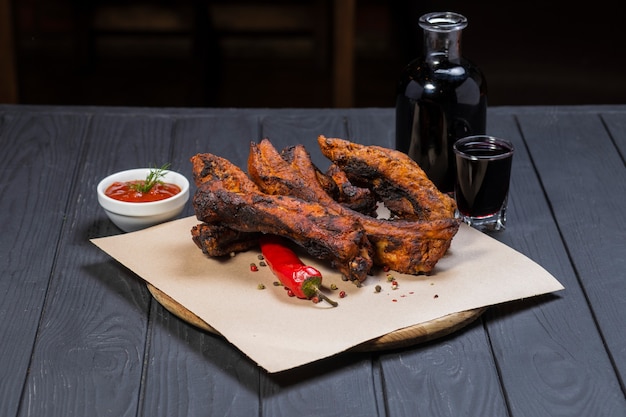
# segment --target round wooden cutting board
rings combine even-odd
[[[363,352],[399,348],[422,343],[445,336],[466,326],[478,318],[487,308],[484,307],[452,314],[423,323],[411,326],[391,332],[380,337],[365,342],[350,349],[352,351],[359,351]],[[218,331],[166,294],[150,284],[146,285],[155,300],[170,312],[184,321],[206,331],[216,334],[220,334]]]

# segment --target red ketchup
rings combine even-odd
[[[143,184],[144,180],[135,180],[137,181],[115,182],[112,184],[105,190],[105,194],[109,197],[120,201],[141,203],[144,202],[152,202],[166,199],[175,195],[181,192],[181,188],[175,184],[158,182],[159,183],[154,184],[148,192],[137,191],[133,186],[135,184]]]

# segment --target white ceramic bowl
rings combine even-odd
[[[180,215],[189,197],[189,181],[182,175],[173,171],[166,171],[161,181],[176,184],[181,188],[181,192],[173,196],[163,200],[151,202],[125,202],[114,199],[105,195],[105,189],[114,182],[121,182],[145,179],[151,168],[139,168],[119,172],[104,178],[97,186],[98,201],[111,221],[123,231],[130,232],[146,228],[170,220]]]

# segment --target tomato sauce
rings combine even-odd
[[[162,200],[173,196],[181,192],[181,188],[175,184],[169,183],[157,183],[151,188],[149,192],[145,193],[136,190],[131,186],[134,184],[143,184],[144,180],[135,180],[137,181],[115,182],[108,187],[105,191],[105,195],[109,197],[120,201],[141,203],[142,202],[150,202]]]

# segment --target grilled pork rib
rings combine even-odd
[[[201,250],[205,254],[212,257],[220,257],[249,250],[258,245],[258,239],[263,234],[259,233],[242,232],[228,227],[222,224],[214,224],[202,223],[193,227],[191,231],[192,239]]]
[[[225,159],[206,153],[196,155],[191,158],[195,181],[198,187],[193,199],[193,204],[197,218],[208,224],[220,224],[240,232],[275,234],[288,238],[307,250],[309,254],[317,258],[329,261],[331,265],[349,279],[361,281],[365,279],[373,264],[371,257],[372,248],[361,225],[355,219],[336,215],[319,203],[306,201],[294,197],[269,195],[260,190],[243,171]]]
[[[346,174],[335,164],[331,164],[323,177],[328,178],[336,185],[337,192],[333,193],[327,191],[329,190],[322,184],[323,187],[334,200],[349,208],[358,212],[376,217],[377,203],[375,195],[370,189],[356,186],[350,182]]]
[[[308,151],[301,145],[293,146],[285,149],[279,154],[268,139],[264,139],[258,145],[252,142],[248,162],[248,170],[250,177],[265,193],[277,195],[291,195],[307,201],[319,202],[329,210],[345,218],[352,218],[363,226],[367,235],[374,248],[373,258],[376,265],[385,266],[402,273],[414,274],[430,272],[449,247],[452,239],[459,227],[459,221],[453,218],[439,218],[428,221],[414,221],[377,219],[350,209],[339,203],[329,196],[317,179],[317,170],[310,158]]]
[[[441,218],[454,218],[456,205],[453,199],[439,191],[416,162],[402,152],[377,146],[367,146],[341,139],[318,136],[318,143],[323,154],[344,171],[353,184],[372,189],[394,216],[405,219],[430,220]]]

